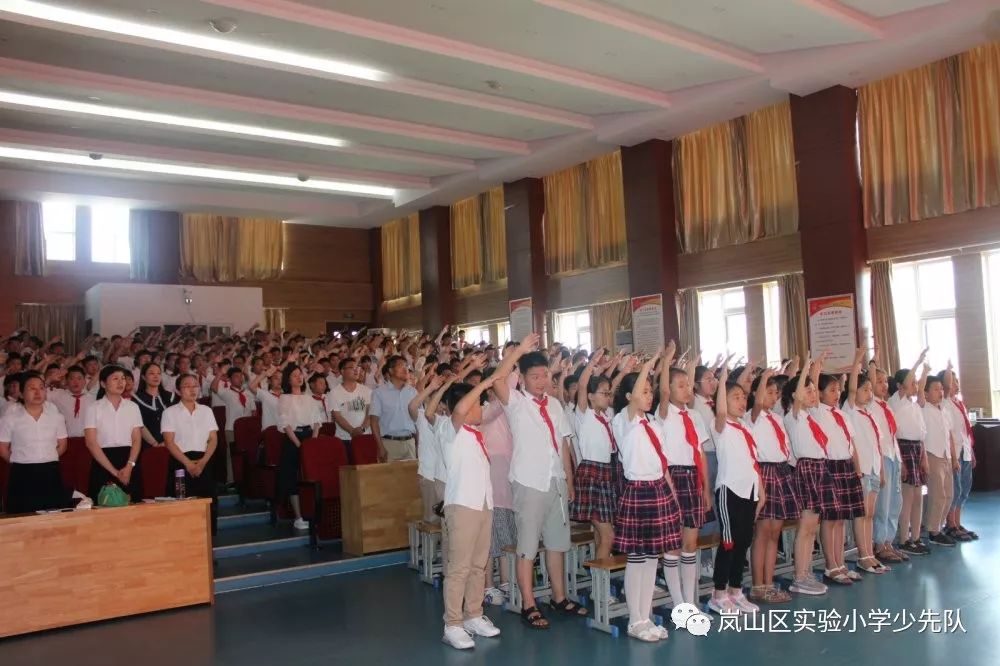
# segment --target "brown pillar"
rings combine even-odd
[[[621,148],[628,252],[629,297],[663,293],[664,341],[679,339],[679,325],[677,317],[676,300],[678,285],[678,247],[675,222],[672,165],[672,145],[670,141],[652,140],[634,146]]]
[[[541,334],[544,330],[547,296],[543,228],[542,224],[545,206],[542,179],[527,178],[503,185],[506,211],[506,231],[508,270],[508,299],[513,300],[532,297],[534,332]]]
[[[856,133],[857,96],[853,89],[835,86],[804,97],[792,95],[790,101],[797,175],[800,237],[806,299],[850,293],[855,295],[856,327],[861,297],[861,277],[867,254],[866,238],[862,210],[862,194],[856,159]]]
[[[446,206],[435,206],[419,212],[422,308],[422,325],[425,332],[435,335],[444,325],[455,323],[455,301],[452,286],[450,226],[450,208]]]
[[[381,228],[372,228],[369,233],[371,277],[373,288],[373,306],[372,325],[380,328],[384,315],[384,302],[382,256],[381,251]]]

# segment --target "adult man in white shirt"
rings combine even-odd
[[[355,360],[350,358],[340,361],[338,369],[342,382],[333,387],[330,393],[330,406],[336,426],[336,436],[344,441],[348,441],[355,435],[366,434],[369,430],[369,412],[372,401],[372,392],[370,388],[358,383],[359,369]]]

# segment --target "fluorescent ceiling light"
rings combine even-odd
[[[206,130],[210,131],[330,147],[345,147],[349,142],[335,137],[302,133],[265,127],[225,122],[117,107],[38,96],[10,91],[0,90],[0,104],[7,104],[25,107],[136,121],[185,128]]]
[[[315,179],[301,180],[297,177],[226,169],[222,168],[193,166],[170,163],[149,162],[129,159],[113,158],[94,159],[87,155],[57,152],[0,145],[0,159],[8,159],[145,173],[220,180],[240,183],[365,196],[392,199],[396,193],[396,189],[338,181]]]
[[[221,38],[151,25],[27,0],[3,0],[0,4],[0,11],[62,24],[160,42],[251,59],[281,64],[297,68],[374,81],[384,80],[387,75],[379,70],[349,63],[276,48],[266,47],[227,38]]]

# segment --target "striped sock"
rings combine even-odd
[[[682,591],[679,567],[680,560],[678,556],[668,554],[662,559],[664,575],[671,598],[672,604],[675,607],[684,601]]]

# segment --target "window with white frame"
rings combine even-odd
[[[988,327],[990,358],[989,357],[992,392],[992,415],[1000,414],[1000,354],[997,345],[1000,340],[1000,251],[984,254],[984,282],[988,323]]]
[[[780,295],[777,280],[763,284],[764,317],[765,333],[765,351],[768,366],[780,365],[781,361],[780,323],[781,319]]]
[[[465,331],[465,343],[472,345],[476,345],[480,343],[485,343],[489,344],[490,338],[489,325],[471,325],[460,328]]]
[[[915,361],[924,347],[929,347],[928,361],[934,372],[944,370],[949,360],[957,366],[959,357],[956,331],[954,277],[952,262],[950,258],[893,264],[892,291],[901,367],[908,367]]]
[[[571,349],[579,347],[591,351],[591,332],[590,309],[562,312],[556,312],[554,316],[555,341],[560,343]]]
[[[46,246],[46,259],[52,261],[76,261],[76,206],[73,202],[59,201],[47,201],[42,203],[41,207],[43,230]]]
[[[130,213],[128,207],[116,205],[96,205],[91,210],[91,261],[102,263],[130,263],[129,228],[129,219]]]
[[[718,355],[734,354],[734,360],[747,358],[748,350],[746,304],[743,286],[698,292],[699,304],[698,316],[701,347],[703,359],[711,359]]]

